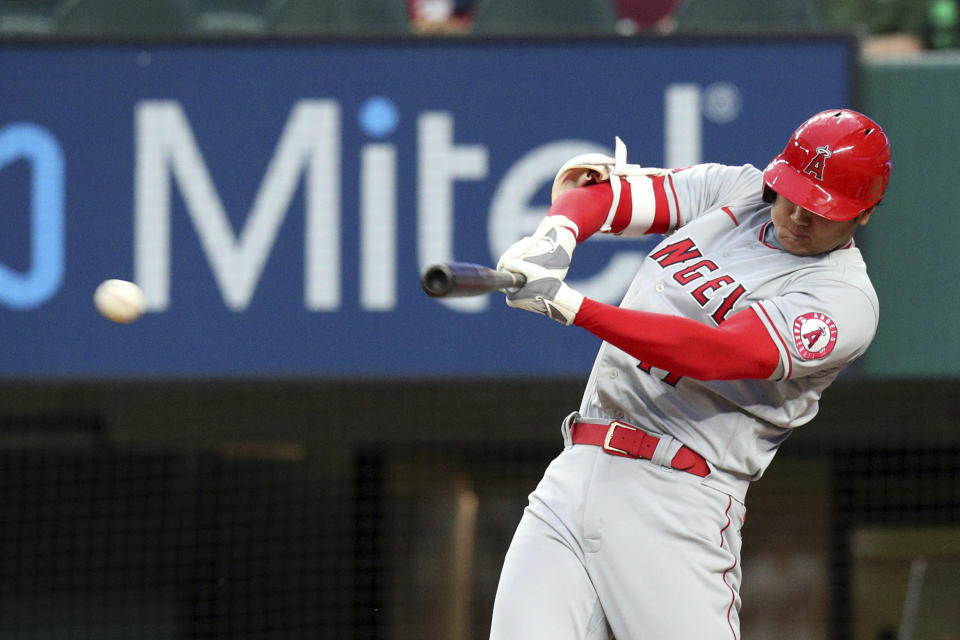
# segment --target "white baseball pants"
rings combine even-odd
[[[740,532],[746,512],[742,502],[720,491],[701,485],[702,478],[643,460],[611,456],[594,445],[570,445],[551,463],[529,501],[506,556],[495,601],[490,640],[595,640],[614,636],[619,640],[739,640]]]

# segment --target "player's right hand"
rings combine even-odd
[[[516,290],[507,290],[506,301],[508,306],[522,309],[545,315],[565,325],[572,325],[585,297],[571,288],[561,280],[550,275],[548,270],[528,261],[509,257],[503,261],[503,270],[523,274],[527,280],[524,286]]]
[[[552,277],[562,281],[566,277],[577,242],[578,227],[575,223],[562,215],[546,216],[532,236],[525,237],[511,245],[500,258],[497,264],[497,270],[503,270],[504,261],[521,260],[539,268],[540,277]]]

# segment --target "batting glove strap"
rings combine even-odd
[[[526,285],[517,291],[509,293],[506,300],[508,306],[527,310],[547,316],[565,325],[569,325],[573,323],[584,299],[583,295],[574,290],[557,278],[546,277],[531,281],[528,281]]]
[[[562,280],[566,277],[577,243],[578,227],[574,222],[563,216],[546,216],[533,235],[523,238],[509,247],[498,261],[497,268],[502,270],[506,261],[516,259],[523,260],[542,269],[534,273],[535,277],[554,277]]]

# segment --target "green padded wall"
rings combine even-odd
[[[960,269],[955,258],[960,244],[960,228],[957,223],[960,204],[960,165],[957,148],[960,137],[960,55],[950,57],[928,56],[914,62],[874,64],[864,65],[861,82],[863,109],[883,126],[891,139],[893,170],[886,197],[870,224],[861,231],[870,274],[880,298],[880,325],[876,339],[866,355],[864,374],[881,377],[918,377],[957,376],[960,372],[960,342],[957,338],[955,321],[960,315]]]

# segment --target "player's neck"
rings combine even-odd
[[[781,250],[785,250],[778,237],[774,224],[768,223],[764,230],[763,242],[769,246]]]

